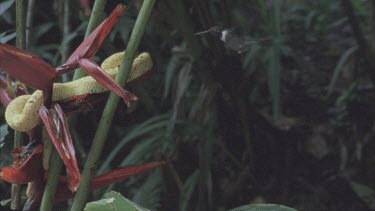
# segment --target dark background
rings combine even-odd
[[[121,166],[169,158],[169,165],[110,187],[143,206],[155,210],[224,210],[252,203],[269,203],[282,204],[302,211],[333,210],[375,210],[374,174],[375,158],[374,126],[375,38],[374,9],[372,1],[346,0],[305,1],[291,0],[190,0],[163,0],[156,3],[139,51],[147,51],[152,55],[155,66],[151,75],[139,84],[129,87],[141,100],[130,110],[121,102],[118,108],[102,158],[98,164],[100,173]],[[72,1],[68,35],[62,35],[64,14],[61,10],[62,0],[49,1],[37,1],[34,11],[29,50],[38,54],[55,66],[62,63],[82,40],[88,20],[87,11],[78,1]],[[128,11],[115,27],[97,54],[95,60],[100,61],[115,52],[124,50],[142,1],[107,1],[106,15],[119,3],[127,3]],[[81,168],[102,112],[99,105],[92,110],[80,113],[76,146]],[[13,137],[2,119],[0,165],[9,164]],[[0,38],[15,32],[15,10],[14,5],[0,17]],[[10,198],[10,185],[0,181],[0,200]],[[91,200],[99,199],[108,189],[93,192]],[[224,42],[220,39],[222,31],[228,32],[229,36]],[[194,34],[216,27],[205,34]],[[68,46],[68,52],[59,51],[64,46]],[[62,204],[61,210],[70,204]],[[14,45],[15,39],[7,41]]]

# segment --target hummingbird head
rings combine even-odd
[[[210,33],[216,36],[217,36],[221,37],[222,35],[223,27],[219,26],[215,26],[205,31],[199,32],[194,35],[206,34],[204,33]]]

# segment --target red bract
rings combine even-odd
[[[121,181],[126,179],[131,176],[132,176],[148,171],[165,164],[165,162],[151,162],[143,164],[136,165],[123,167],[94,177],[91,186],[91,190],[95,190]],[[24,210],[33,210],[37,209],[42,198],[43,193],[44,185],[43,181],[37,180],[29,184],[28,193],[27,191],[28,199],[24,206]],[[74,197],[75,193],[67,188],[67,181],[66,177],[61,176],[59,182],[58,188],[56,192],[55,199],[55,203],[63,202]]]
[[[109,90],[114,93],[123,98],[125,103],[129,106],[131,101],[137,100],[137,98],[132,94],[123,89],[118,83],[95,63],[87,58],[91,58],[97,51],[107,35],[108,35],[111,29],[117,21],[119,17],[123,15],[125,11],[125,9],[122,5],[118,5],[113,11],[108,18],[99,25],[81,44],[73,53],[69,58],[66,63],[56,68],[57,72],[64,73],[74,69],[79,66],[83,68],[88,74],[100,83]]]
[[[8,86],[7,81],[5,74],[0,74],[0,87],[2,88],[6,88]]]
[[[53,83],[54,79],[57,77],[57,73],[52,66],[43,60],[37,55],[21,49],[5,44],[0,43],[0,67],[11,75],[24,83],[29,86],[35,89],[45,90],[50,88]]]
[[[130,177],[150,170],[165,164],[165,162],[149,162],[151,163],[139,164],[140,165],[127,166],[117,169],[111,171],[94,177],[90,187],[92,191],[121,181],[126,179]],[[63,178],[61,178],[58,190],[56,193],[55,201],[56,203],[65,201],[69,199],[74,197],[75,193],[66,188],[66,180]]]
[[[43,149],[41,145],[37,145],[36,147],[28,146],[25,147],[21,146],[16,148],[12,151],[12,155],[14,159],[13,163],[11,167],[3,167],[0,171],[0,178],[8,182],[18,184],[25,184],[43,176],[42,157],[42,149]]]
[[[1,74],[0,75],[0,102],[5,106],[3,107],[7,107],[9,103],[13,100],[14,96],[10,93],[9,94],[9,89],[12,85],[9,86],[5,75]],[[13,89],[16,95],[25,95],[29,93],[22,87],[18,85],[14,88]]]
[[[130,106],[130,101],[134,101],[138,99],[136,96],[129,92],[125,90],[108,74],[103,70],[94,62],[90,60],[86,59],[81,59],[77,61],[79,65],[83,68],[87,69],[86,70],[90,75],[92,77],[96,80],[102,80],[103,84],[102,85],[119,96],[123,98],[125,103],[129,106]]]
[[[82,43],[74,52],[64,65],[59,66],[55,69],[36,55],[21,49],[5,44],[0,44],[0,67],[25,84],[33,88],[42,90],[44,99],[46,105],[40,108],[39,114],[52,140],[66,167],[69,181],[68,184],[71,191],[76,191],[81,177],[76,161],[74,149],[62,109],[56,104],[53,109],[46,109],[50,106],[53,81],[58,75],[72,70],[80,66],[91,76],[109,90],[123,98],[128,106],[132,100],[138,99],[134,95],[124,89],[111,77],[95,63],[89,59],[96,53],[103,41],[119,18],[125,11],[124,6],[118,5],[108,18],[95,29]],[[0,96],[5,105],[8,103],[8,96],[3,91]]]
[[[11,95],[5,90],[2,88],[0,88],[0,102],[6,107],[7,107],[9,103],[13,100]]]
[[[66,167],[67,173],[69,180],[68,186],[71,191],[76,191],[80,181],[81,177],[79,169],[77,165],[72,139],[70,135],[65,116],[61,108],[58,104],[54,104],[53,109],[48,109],[43,105],[39,111],[39,114],[53,143],[55,147],[62,159]]]
[[[45,101],[49,99],[54,79],[59,75],[75,69],[80,66],[91,76],[109,90],[115,93],[124,99],[125,103],[129,105],[131,101],[137,99],[134,95],[126,91],[113,79],[95,63],[89,60],[97,51],[105,38],[108,34],[120,16],[124,15],[125,9],[123,5],[118,5],[106,20],[101,23],[81,44],[74,52],[67,61],[66,63],[54,69],[51,65],[44,61],[38,56],[27,51],[5,44],[0,44],[0,67],[17,79],[29,86],[33,88],[42,90],[44,95]]]
[[[0,171],[0,178],[10,183],[23,184],[29,183],[27,194],[28,198],[24,206],[24,210],[36,210],[42,198],[45,182],[47,176],[44,172],[42,165],[42,148],[41,144],[34,147],[30,144],[24,147],[20,146],[13,150],[12,153],[14,160],[11,167],[3,167]],[[129,177],[151,170],[166,163],[167,162],[161,161],[159,162],[153,162],[130,166],[126,166],[94,177],[91,186],[91,190],[95,190],[126,179]],[[64,176],[60,176],[58,188],[55,198],[55,203],[62,202],[74,197],[75,193],[69,188],[71,180]]]
[[[61,66],[68,66],[72,65],[74,66],[76,64],[77,60],[84,58],[91,58],[97,51],[107,35],[108,35],[111,29],[117,21],[119,17],[120,17],[125,13],[125,9],[123,5],[118,5],[112,12],[108,18],[104,21],[86,38],[69,58],[66,63]]]

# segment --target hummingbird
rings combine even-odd
[[[257,43],[270,40],[271,38],[269,37],[263,38],[256,40],[251,39],[249,36],[245,36],[240,34],[236,32],[234,28],[224,28],[219,26],[215,26],[207,30],[197,33],[194,35],[199,35],[211,32],[215,34],[221,41],[225,43],[227,47],[235,51],[240,54],[241,53],[249,49],[251,45]]]

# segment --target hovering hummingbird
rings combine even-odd
[[[241,35],[237,33],[236,33],[234,28],[229,28],[223,29],[223,28],[219,26],[215,26],[205,31],[199,32],[194,35],[199,35],[207,33],[212,32],[216,35],[218,35],[221,41],[222,41],[231,49],[239,53],[241,53],[249,49],[252,44],[270,40],[272,38],[270,37],[263,38],[256,40],[252,40],[250,37]]]

